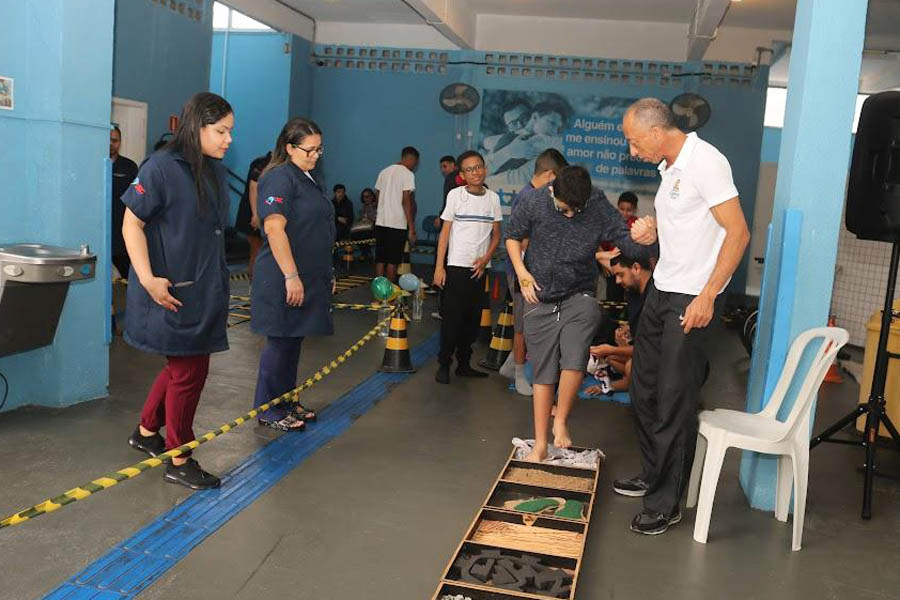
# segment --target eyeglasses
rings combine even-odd
[[[293,143],[290,145],[296,149],[302,150],[306,153],[307,157],[312,156],[310,155],[315,154],[318,156],[322,156],[324,152],[324,147],[320,146],[313,148],[308,149]]]
[[[462,171],[467,174],[470,174],[483,171],[485,170],[485,166],[483,164],[481,165],[463,168]]]
[[[568,211],[572,211],[573,216],[578,214],[582,212],[584,208],[574,208],[560,200],[557,199],[554,189],[552,185],[548,185],[548,190],[550,193],[553,204],[557,212],[564,213]]]

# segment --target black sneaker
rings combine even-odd
[[[435,382],[442,384],[450,384],[449,369],[449,365],[439,365],[438,369],[435,376]]]
[[[675,513],[670,516],[660,513],[650,512],[645,510],[635,516],[630,526],[631,531],[645,535],[658,535],[666,532],[669,527],[681,521],[682,517],[680,510],[676,509]]]
[[[147,454],[152,457],[156,457],[165,452],[165,443],[164,439],[158,432],[150,436],[142,436],[139,425],[128,439],[129,445],[134,448]]]
[[[460,365],[456,368],[455,372],[457,376],[463,377],[474,378],[487,378],[488,374],[484,372],[473,369],[470,365],[466,364],[464,365]]]
[[[221,480],[217,477],[204,471],[196,460],[190,458],[182,465],[167,464],[164,478],[166,482],[179,484],[195,490],[202,490],[216,488],[221,485]]]
[[[613,488],[615,492],[621,495],[629,497],[641,497],[645,496],[650,486],[638,476],[630,479],[615,480],[613,484]]]

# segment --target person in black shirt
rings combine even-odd
[[[652,276],[650,261],[645,257],[636,258],[620,254],[610,260],[611,270],[617,284],[623,288],[627,302],[628,322],[617,329],[615,333],[615,344],[604,343],[590,347],[590,354],[606,362],[624,376],[620,379],[611,382],[612,391],[626,391],[631,381],[631,361],[634,347],[632,341],[637,334],[640,316]],[[588,387],[586,393],[593,395],[600,392],[599,386]]]
[[[137,176],[138,168],[135,162],[119,154],[121,143],[121,131],[118,125],[112,124],[110,131],[110,159],[113,163],[112,168],[112,240],[111,255],[113,264],[119,272],[120,277],[127,278],[129,273],[130,262],[122,234],[122,229],[126,206],[119,200]]]
[[[335,215],[336,235],[336,240],[343,240],[350,239],[351,228],[354,222],[354,211],[351,200],[347,196],[346,189],[343,184],[338,184],[333,187],[333,194],[332,201],[334,208]]]
[[[250,249],[248,270],[250,278],[252,279],[256,256],[262,245],[262,238],[260,232],[260,225],[257,213],[257,191],[258,181],[262,172],[271,159],[271,151],[265,155],[255,158],[249,166],[246,185],[241,198],[235,223],[235,229],[242,233],[246,236]]]

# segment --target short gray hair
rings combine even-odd
[[[647,127],[659,127],[663,129],[672,129],[677,128],[675,117],[672,111],[667,104],[656,98],[648,97],[637,100],[629,107],[627,112],[631,113],[636,120]]]

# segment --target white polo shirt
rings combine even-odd
[[[489,248],[493,229],[493,223],[502,221],[502,213],[498,194],[487,188],[482,196],[469,193],[466,186],[461,186],[449,191],[446,206],[441,216],[441,220],[452,222],[448,247],[447,262],[448,266],[471,268],[476,259],[484,255]]]
[[[375,187],[379,192],[376,221],[376,226],[407,230],[407,221],[402,202],[403,192],[415,190],[415,181],[414,174],[406,166],[399,164],[394,164],[383,169],[378,176]]]
[[[662,178],[655,199],[660,249],[660,259],[653,275],[655,287],[661,291],[698,295],[706,285],[714,269],[726,232],[713,216],[711,208],[738,196],[729,162],[715,147],[690,132],[675,162],[669,167],[664,159],[658,166]]]

